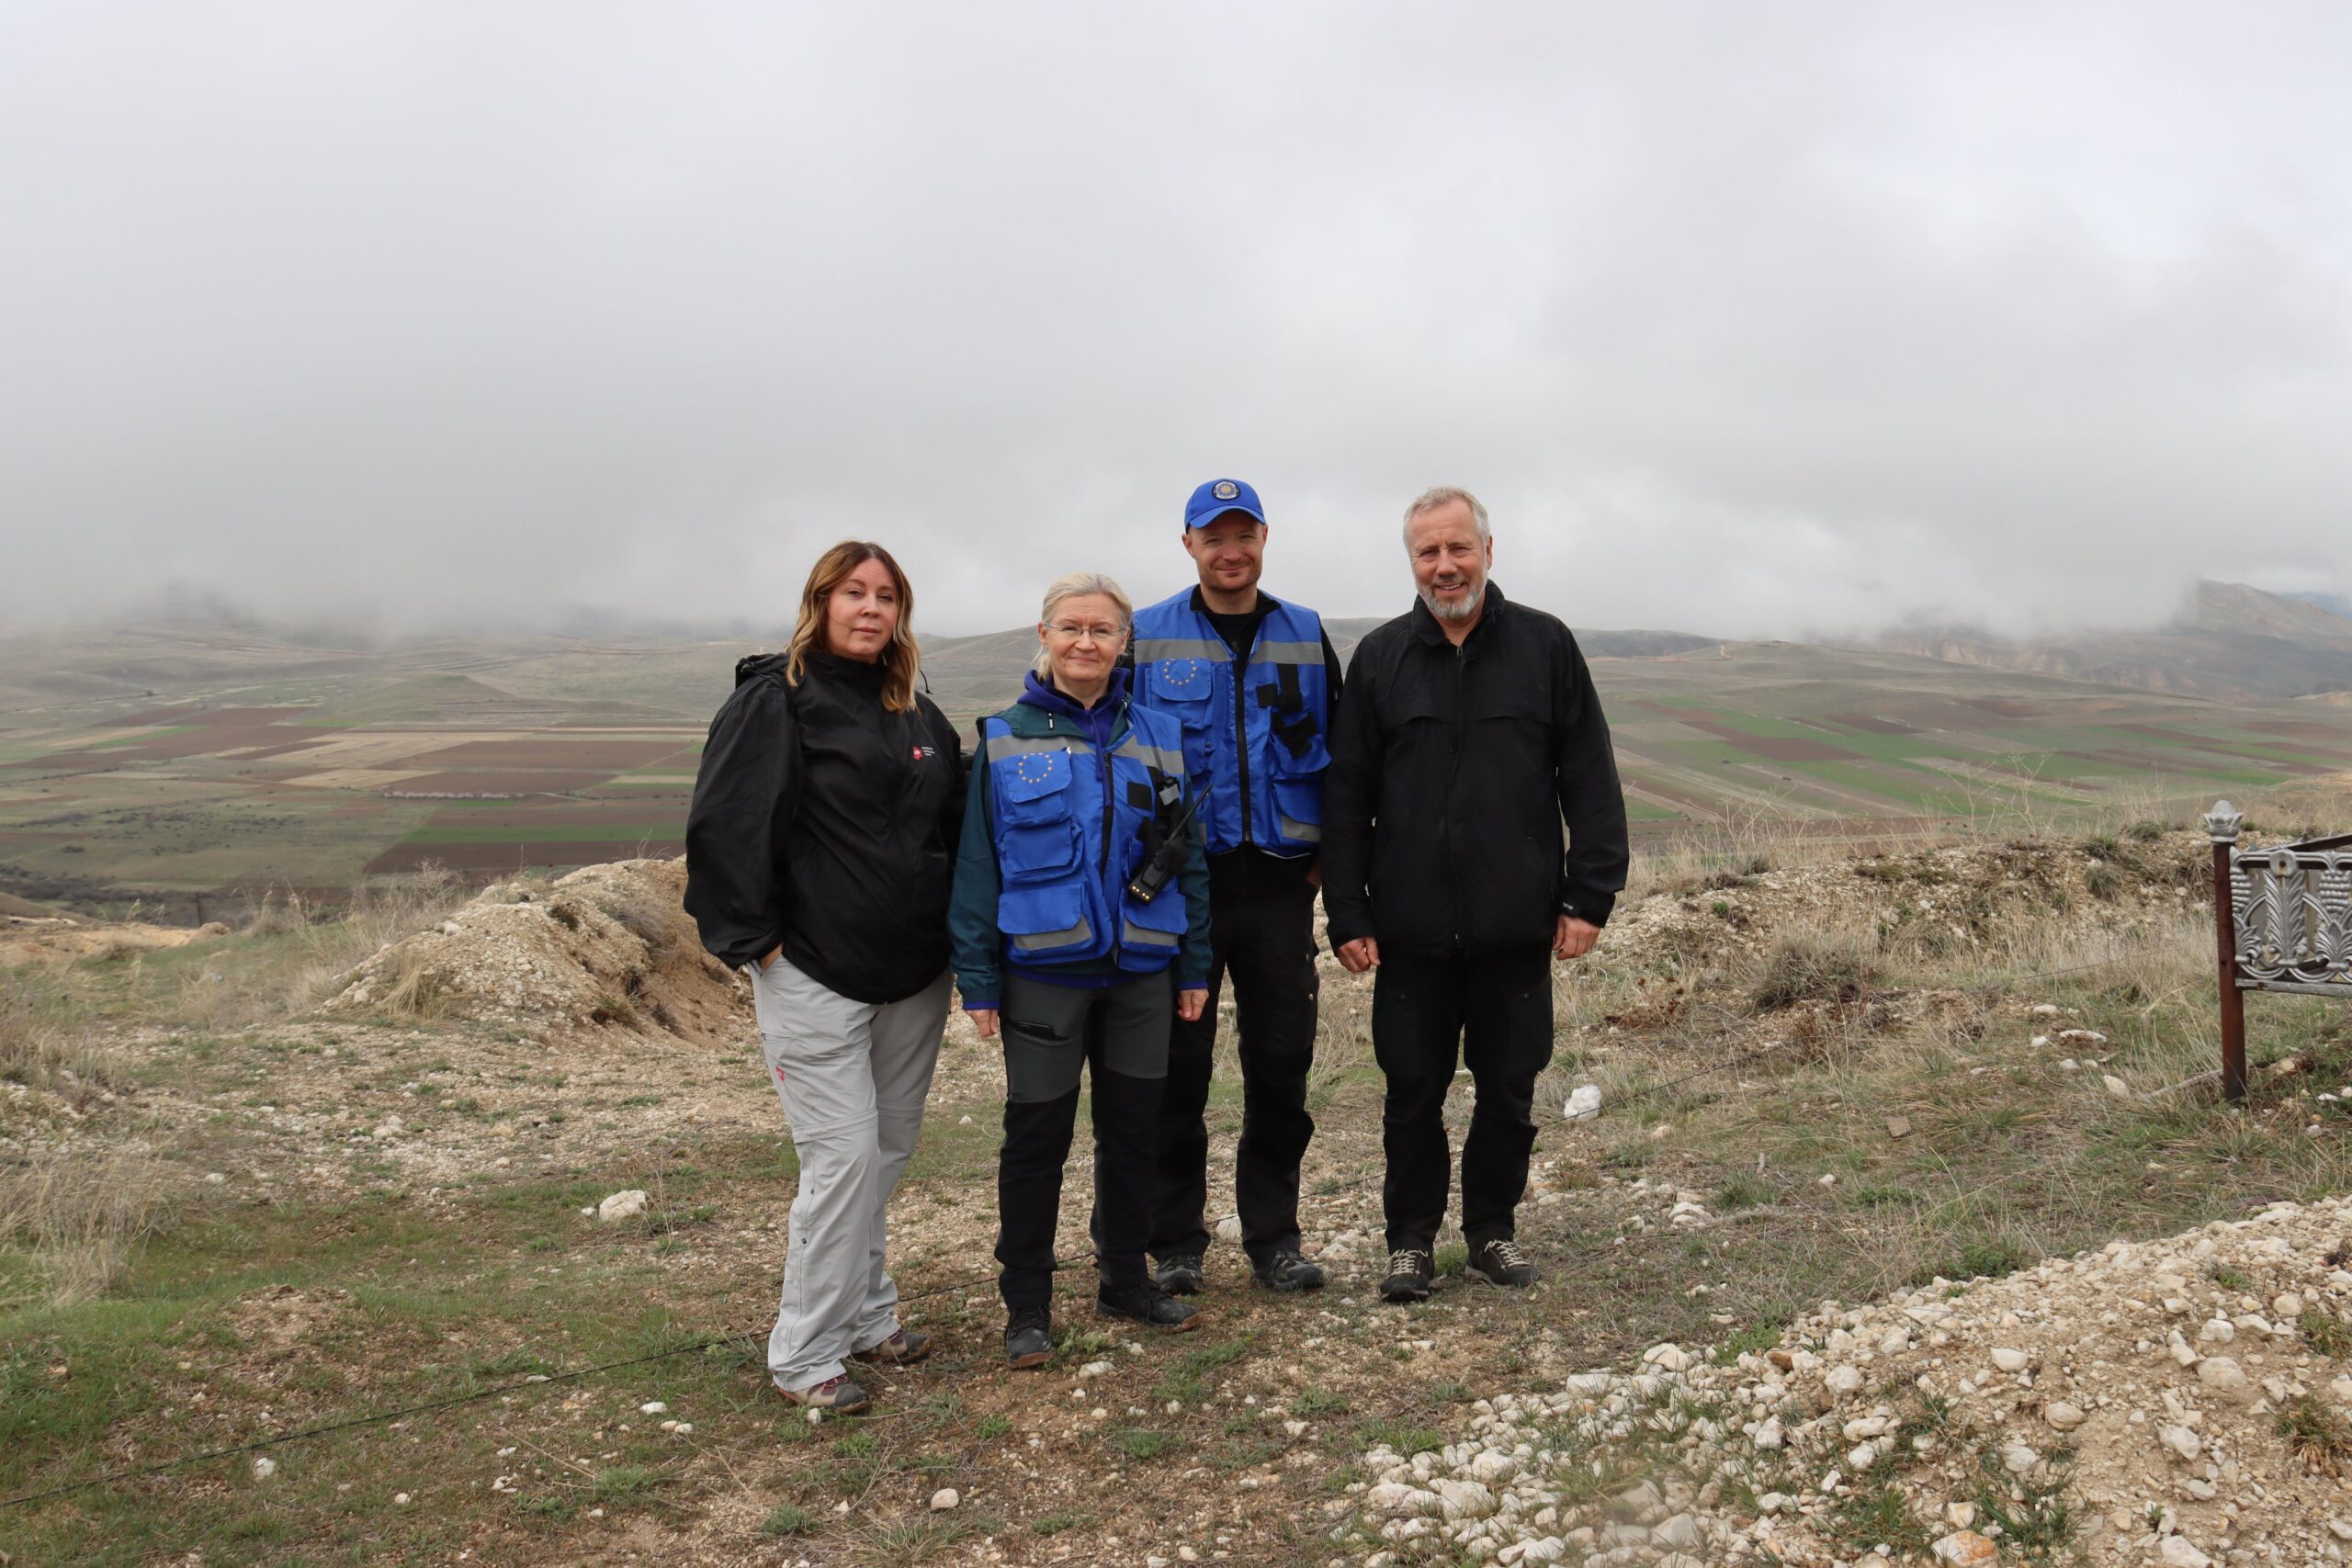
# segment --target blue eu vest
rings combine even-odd
[[[1020,737],[1000,715],[981,723],[989,775],[991,835],[1001,875],[998,920],[1012,962],[1045,967],[1114,958],[1118,968],[1136,974],[1158,973],[1173,962],[1188,926],[1182,886],[1172,882],[1148,904],[1126,890],[1147,851],[1141,829],[1153,813],[1159,778],[1182,773],[1181,733],[1174,722],[1129,703],[1127,733],[1104,756],[1087,737],[1070,732]]]
[[[1278,602],[1261,624],[1248,663],[1236,677],[1231,650],[1204,615],[1194,609],[1193,591],[1187,590],[1137,613],[1134,625],[1135,701],[1179,721],[1191,786],[1204,795],[1208,853],[1218,854],[1246,844],[1285,857],[1313,852],[1320,846],[1323,780],[1329,762],[1329,680],[1319,618],[1313,611]]]

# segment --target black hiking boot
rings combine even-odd
[[[1540,1271],[1515,1240],[1510,1238],[1499,1238],[1472,1246],[1464,1270],[1467,1276],[1499,1286],[1522,1289],[1531,1286],[1540,1279]]]
[[[1272,1253],[1263,1262],[1253,1266],[1252,1278],[1257,1284],[1272,1291],[1286,1293],[1318,1290],[1326,1283],[1326,1274],[1321,1267],[1295,1251],[1283,1250]]]
[[[1432,1254],[1427,1250],[1406,1248],[1391,1251],[1386,1275],[1379,1287],[1384,1301],[1399,1303],[1425,1301],[1430,1294],[1435,1270]]]
[[[1008,1362],[1013,1370],[1027,1370],[1043,1366],[1053,1352],[1049,1311],[1042,1307],[1021,1307],[1011,1311],[1004,1337]]]
[[[1185,1333],[1199,1326],[1198,1309],[1179,1301],[1157,1285],[1147,1281],[1138,1285],[1118,1288],[1104,1285],[1098,1291],[1097,1309],[1102,1314],[1140,1322],[1157,1327]]]
[[[1154,1270],[1154,1280],[1160,1290],[1172,1296],[1188,1296],[1199,1293],[1204,1287],[1204,1258],[1197,1252],[1169,1255],[1159,1260]]]

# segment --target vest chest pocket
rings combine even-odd
[[[1213,701],[1216,684],[1214,664],[1203,660],[1187,658],[1152,661],[1146,669],[1143,687],[1146,705],[1180,721],[1183,731],[1183,747],[1187,771],[1198,780],[1205,778],[1211,767],[1212,735],[1218,716]]]
[[[1066,750],[1021,753],[991,762],[998,823],[998,847],[1001,874],[1007,884],[1049,881],[1072,872],[1080,863],[1080,829],[1075,818],[1070,755]]]

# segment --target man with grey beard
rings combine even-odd
[[[1424,492],[1407,511],[1403,536],[1419,601],[1412,610],[1367,635],[1351,660],[1326,781],[1323,876],[1329,940],[1349,971],[1375,973],[1373,1028],[1375,1056],[1385,1076],[1384,1205],[1390,1257],[1381,1293],[1392,1303],[1427,1299],[1452,1163],[1442,1113],[1459,1051],[1473,1077],[1475,1103],[1462,1154],[1463,1224],[1469,1275],[1500,1286],[1529,1287],[1539,1273],[1515,1238],[1515,1218],[1533,1145],[1532,1092],[1553,1046],[1551,963],[1589,952],[1627,875],[1625,811],[1606,723],[1586,663],[1566,625],[1548,614],[1508,601],[1487,577],[1494,547],[1486,510],[1468,491],[1445,486]]]

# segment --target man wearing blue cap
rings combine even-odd
[[[1340,683],[1340,664],[1316,612],[1275,600],[1258,590],[1268,525],[1256,491],[1238,479],[1216,479],[1196,488],[1186,506],[1182,544],[1197,568],[1197,585],[1136,613],[1134,626],[1135,701],[1181,719],[1187,768],[1208,844],[1213,959],[1209,1002],[1197,1022],[1174,1024],[1162,1101],[1150,1250],[1159,1288],[1172,1294],[1195,1294],[1204,1285],[1207,1135],[1204,1121],[1221,986],[1229,973],[1236,994],[1244,1111],[1236,1159],[1236,1205],[1255,1281],[1281,1292],[1322,1286],[1324,1271],[1302,1256],[1298,1216],[1299,1165],[1315,1126],[1305,1101],[1318,1004],[1312,913],[1319,877],[1323,783]]]

